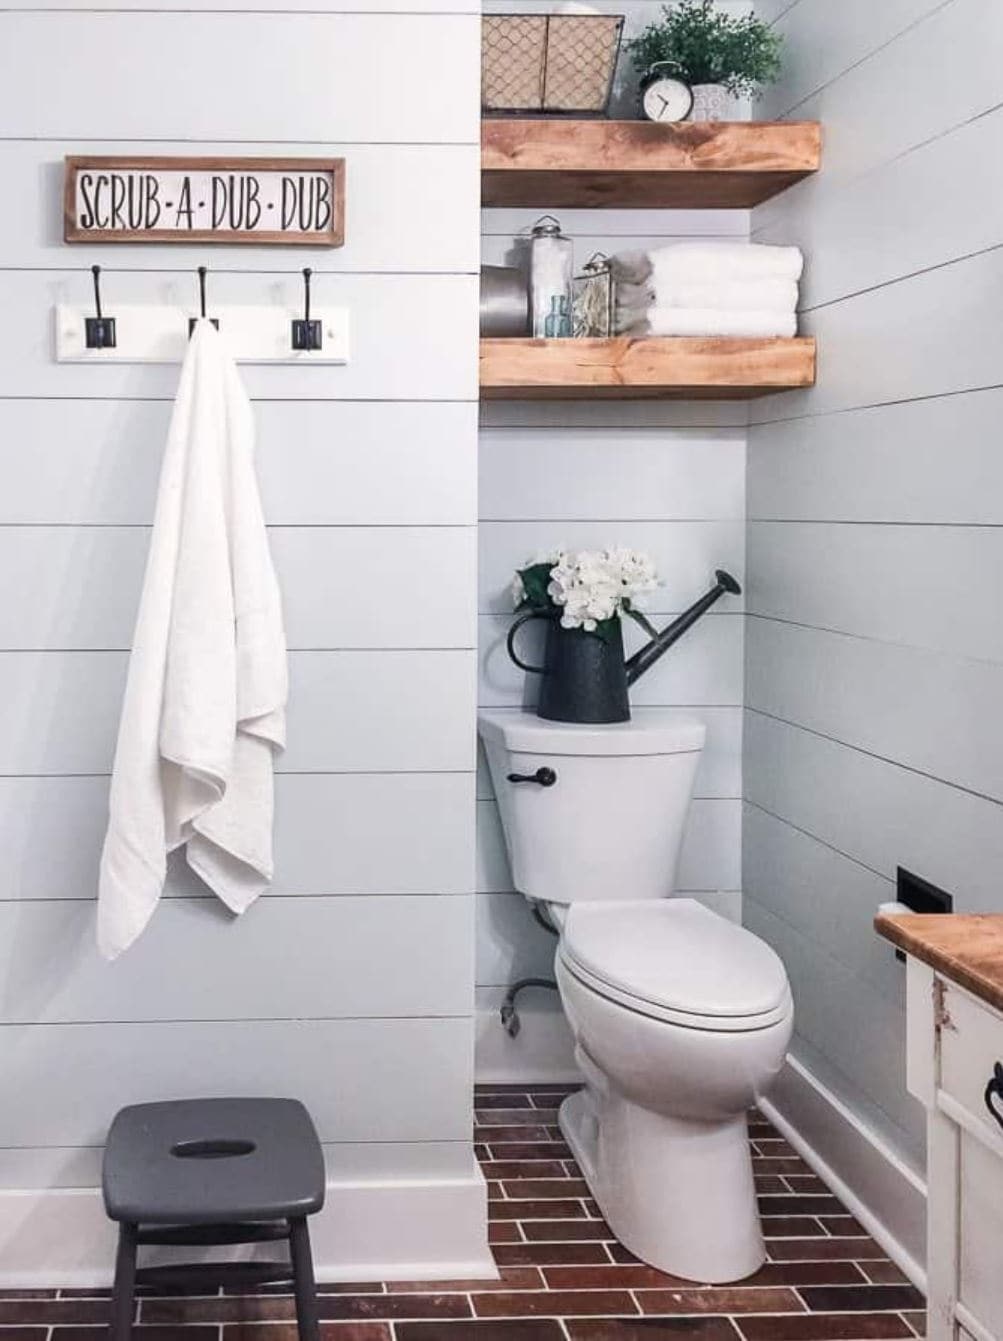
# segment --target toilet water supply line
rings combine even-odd
[[[510,1037],[514,1038],[520,1033],[521,1023],[515,1005],[516,998],[524,989],[535,988],[557,991],[557,982],[551,979],[536,977],[528,977],[514,982],[507,992],[500,1009],[500,1021]],[[534,902],[532,906],[533,917],[546,931],[555,936],[560,934],[542,911],[539,905]]]

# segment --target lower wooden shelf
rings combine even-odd
[[[632,337],[623,336],[607,339],[556,339],[506,338],[480,340],[480,386],[482,399],[617,399],[664,398],[687,399],[745,399],[813,385],[815,378],[815,340],[809,337],[748,339],[744,338]]]

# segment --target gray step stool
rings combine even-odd
[[[180,1286],[194,1279],[251,1283],[293,1280],[300,1341],[319,1341],[315,1285],[307,1219],[323,1206],[325,1186],[323,1155],[314,1125],[305,1107],[296,1100],[265,1098],[225,1098],[152,1103],[126,1107],[116,1115],[108,1135],[103,1164],[103,1192],[107,1216],[120,1224],[111,1313],[111,1341],[130,1341],[136,1284]],[[148,1244],[214,1245],[282,1240],[289,1241],[289,1262],[258,1262],[137,1268],[137,1247]]]

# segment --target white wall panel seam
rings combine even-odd
[[[163,136],[146,135],[141,137],[114,137],[115,144],[142,145],[174,144],[196,147],[205,144],[225,144],[237,147],[256,145],[277,149],[289,145],[316,147],[320,151],[328,149],[333,141],[330,137],[318,140],[303,138],[271,140],[257,136],[252,138],[218,137],[187,137],[183,135]],[[456,148],[479,147],[479,141],[465,140],[348,139],[339,137],[335,142],[340,148],[399,147]],[[96,142],[107,142],[111,137],[106,135],[80,136],[58,136],[58,143],[68,145],[78,144],[90,146]],[[0,143],[48,143],[57,141],[55,136],[0,135]],[[161,11],[166,14],[178,11]]]
[[[871,410],[892,406],[939,400],[957,396],[973,395],[983,392],[1003,389],[1003,381],[974,386],[968,386],[926,395],[895,397],[883,400],[862,402],[854,405],[840,406],[772,419],[757,420],[749,424],[750,432],[776,424],[788,424],[807,420],[825,418],[841,414],[851,414],[858,411]]]
[[[851,290],[823,302],[798,308],[800,314],[814,313],[849,302],[858,297],[909,282],[922,276],[1003,249],[1003,242],[953,256],[941,262],[919,268],[874,284]]]
[[[106,402],[111,404],[128,403],[173,403],[174,396],[102,393],[94,395],[0,394],[0,400],[11,401],[53,403],[61,405],[69,405],[76,403]],[[461,404],[478,403],[476,397],[444,397],[433,400],[409,398],[369,397],[356,399],[348,404],[372,404],[402,407],[410,405],[421,406],[438,403]],[[285,404],[307,405],[314,404],[322,405],[346,403],[337,398],[316,396],[296,396],[258,395],[249,397],[252,403],[280,405]],[[420,277],[416,271],[414,277]]]
[[[77,402],[105,401],[115,403],[173,403],[175,398],[173,394],[157,395],[110,395],[106,393],[91,395],[14,394],[0,392],[0,402],[50,402],[68,405]],[[412,396],[400,398],[370,396],[350,398],[350,403],[356,405],[371,404],[396,406],[410,404],[430,405],[439,404],[478,404],[478,396],[427,397],[417,402]],[[332,395],[324,397],[305,396],[288,398],[290,402],[301,404],[343,404],[346,398]],[[283,403],[281,399],[273,396],[249,394],[248,398],[252,404],[268,403],[272,404]]]
[[[341,278],[348,275],[355,277],[418,277],[429,278],[480,275],[479,268],[461,267],[425,269],[407,268],[363,268],[325,269],[313,267],[313,278]],[[149,276],[153,279],[161,275],[192,275],[191,267],[158,264],[154,267],[131,267],[120,265],[102,266],[102,276],[127,274]],[[295,269],[255,266],[253,270],[225,265],[213,266],[213,275],[231,275],[243,277],[289,276],[298,273]],[[61,265],[0,265],[0,273],[37,274],[78,274],[80,267]],[[318,296],[314,290],[314,302]]]
[[[1003,102],[993,104],[925,138],[897,151],[881,162],[871,166],[863,173],[855,177],[848,177],[831,182],[823,177],[814,179],[825,192],[822,201],[823,206],[836,199],[844,191],[858,186],[869,178],[879,176],[886,168],[903,161],[978,122],[999,112],[1003,107]],[[789,202],[778,202],[763,226],[750,228],[750,240],[754,241],[765,233],[773,230],[790,212]]]
[[[476,774],[476,768],[463,769],[451,768],[395,768],[359,770],[330,768],[286,770],[276,767],[276,775],[283,777],[337,777],[341,776],[361,779],[371,777],[396,776],[424,777],[431,776],[437,777],[450,776],[466,777]],[[28,771],[0,772],[0,778],[11,779],[46,778],[107,778],[111,776],[110,772],[67,771],[63,772],[49,770],[40,772]]]
[[[769,22],[769,26],[773,27],[793,9],[797,7],[801,2],[801,0],[788,0],[778,12],[772,16]]]
[[[887,883],[890,890],[894,890],[895,882],[883,872],[833,844],[813,831],[796,824],[789,818],[746,796],[743,799],[743,805],[771,818],[857,866]]]
[[[456,891],[445,890],[427,893],[414,893],[361,891],[356,893],[325,893],[293,892],[278,894],[265,890],[255,902],[280,900],[284,903],[295,900],[306,901],[356,899],[418,899],[429,900],[444,899],[467,900],[471,893],[491,893],[500,891]],[[45,904],[67,904],[77,908],[83,903],[93,901],[69,896],[56,896],[46,895],[30,898],[5,898],[0,894],[0,904],[22,903],[33,907]],[[209,890],[203,894],[164,894],[163,899],[169,899],[171,903],[189,903],[212,905],[217,896]]]
[[[473,1012],[445,1013],[417,1012],[413,1014],[372,1015],[368,1014],[341,1014],[337,1015],[303,1014],[288,1015],[274,1014],[262,1015],[178,1017],[152,1019],[143,1017],[133,1020],[115,1017],[44,1021],[0,1021],[0,1031],[14,1029],[27,1030],[92,1028],[108,1025],[132,1027],[213,1024],[294,1023],[298,1021],[325,1023],[354,1023],[361,1022],[387,1024],[402,1022],[449,1020],[470,1020]]]
[[[992,531],[1000,529],[1003,522],[962,522],[950,520],[907,520],[899,518],[888,519],[880,517],[867,518],[825,517],[820,516],[798,517],[787,516],[775,517],[757,515],[748,519],[750,525],[763,524],[767,525],[873,527],[904,529],[950,530],[975,530]],[[777,622],[798,623],[797,621],[762,615],[746,610],[748,616],[759,618],[777,618]]]
[[[291,653],[315,653],[332,652],[342,656],[354,653],[405,653],[470,652],[477,651],[476,644],[451,644],[447,646],[417,646],[413,647],[399,646],[346,647],[326,646],[300,646],[289,644],[286,650]],[[69,654],[74,656],[105,655],[130,652],[130,647],[47,647],[9,647],[0,649],[0,655],[62,655]]]
[[[915,647],[919,650],[944,656],[951,655],[961,661],[973,661],[996,666],[1002,664],[997,660],[990,658],[977,658],[898,640],[879,638],[873,635],[758,611],[751,610],[746,612],[746,617],[764,622],[827,633],[886,646],[901,647]],[[852,525],[856,524],[884,528],[896,524],[879,522],[857,523],[826,520],[817,524],[827,526]],[[962,527],[958,529],[999,530],[1000,526],[985,526],[980,524]],[[929,529],[937,531],[945,529],[947,524],[925,523]],[[769,525],[784,525],[784,519],[773,521],[766,519],[755,519]],[[814,525],[812,521],[791,523],[804,526]]]
[[[864,748],[795,721],[762,710],[746,703],[746,711],[760,717],[792,728],[819,739],[824,740],[860,755],[873,759],[958,792],[992,804],[1003,811],[1003,803],[997,798],[982,792],[945,779],[940,776],[909,765],[890,757]]]
[[[286,531],[315,531],[348,530],[374,531],[389,530],[423,530],[475,531],[479,528],[477,522],[386,522],[333,521],[329,522],[280,522],[266,523],[267,532]],[[152,532],[152,524],[147,522],[100,522],[0,521],[0,530],[139,530]]]
[[[932,16],[955,3],[955,0],[942,0],[941,4],[934,9],[916,19],[877,46],[872,48],[859,58],[843,68],[836,74],[819,84],[781,112],[777,113],[777,119],[790,119],[795,111],[821,92],[837,83],[847,74],[865,64],[875,56],[892,46],[905,35],[929,20]]]
[[[628,517],[619,516],[615,519],[593,516],[576,516],[572,519],[567,517],[561,518],[544,518],[534,515],[522,517],[508,514],[498,516],[482,515],[479,520],[483,523],[494,524],[540,524],[557,526],[584,525],[606,525],[610,527],[652,524],[666,526],[696,524],[714,524],[726,520],[740,520],[737,518],[728,518],[693,515],[669,518],[653,514]]]

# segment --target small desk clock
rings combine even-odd
[[[694,98],[691,86],[672,71],[677,69],[673,61],[661,61],[653,64],[642,78],[640,86],[641,108],[645,117],[654,122],[676,122],[685,120],[692,110]]]

